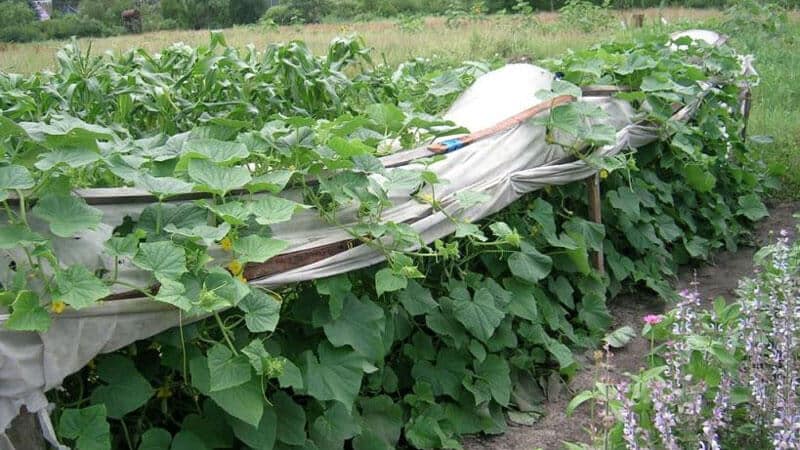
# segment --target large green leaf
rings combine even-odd
[[[125,257],[134,256],[138,248],[139,238],[136,234],[130,234],[123,237],[116,236],[112,236],[109,240],[104,243],[104,247],[109,254],[116,257]]]
[[[413,280],[409,280],[406,288],[397,293],[398,299],[405,309],[413,316],[426,314],[436,309],[438,305],[432,296],[431,292]]]
[[[43,171],[47,171],[59,165],[65,165],[71,168],[80,168],[91,164],[101,159],[101,155],[96,150],[89,148],[62,148],[55,149],[43,154],[42,158],[34,164],[36,168]]]
[[[51,232],[60,237],[72,237],[82,231],[95,229],[100,222],[102,217],[101,211],[86,204],[83,199],[68,195],[51,195],[43,196],[32,209],[33,214],[48,222]]]
[[[205,443],[201,436],[187,430],[180,430],[174,437],[171,445],[170,450],[211,450]]]
[[[5,250],[18,248],[22,246],[26,246],[44,243],[47,240],[39,234],[32,231],[28,228],[22,225],[8,225],[6,226],[0,226],[0,248]]]
[[[274,331],[278,323],[280,316],[281,304],[273,297],[258,289],[252,289],[251,292],[238,303],[237,307],[245,313],[245,323],[249,331],[254,333],[269,332]]]
[[[166,430],[162,428],[150,428],[142,434],[137,450],[170,450],[170,445],[172,441],[172,435]]]
[[[46,331],[50,326],[51,322],[51,318],[47,311],[39,304],[39,298],[33,291],[22,291],[17,296],[12,305],[13,310],[5,325],[7,329],[19,331]]]
[[[175,195],[191,192],[193,188],[193,184],[173,177],[155,177],[149,174],[145,173],[137,177],[135,181],[135,186],[148,192],[159,198],[163,199]]]
[[[716,177],[708,171],[707,167],[697,164],[685,165],[683,174],[688,184],[693,188],[700,192],[707,192],[714,188],[716,184]]]
[[[362,433],[355,437],[353,444],[354,450],[391,450],[396,448],[404,422],[403,417],[403,410],[401,406],[393,401],[391,397],[384,395],[360,399],[359,404],[361,411],[362,426],[361,424]]]
[[[137,253],[133,260],[134,264],[142,269],[152,271],[157,278],[170,278],[175,279],[187,271],[186,266],[185,250],[169,241],[159,241],[161,242],[145,243],[141,244]]]
[[[483,362],[475,364],[475,371],[476,383],[485,383],[491,393],[492,398],[498,403],[503,406],[507,406],[510,400],[511,390],[510,369],[506,360],[498,355],[489,354]]]
[[[232,225],[244,225],[252,213],[251,213],[250,208],[240,201],[228,201],[227,203],[221,204],[210,204],[206,202],[201,203],[203,206],[217,215],[226,222]]]
[[[519,278],[528,282],[535,283],[544,278],[549,274],[552,268],[552,260],[549,256],[539,253],[532,246],[521,252],[515,252],[508,258],[508,266],[512,273]]]
[[[110,428],[106,418],[106,406],[101,404],[79,409],[64,409],[61,414],[58,427],[59,435],[68,439],[74,439],[76,450],[111,450]]]
[[[408,279],[398,275],[393,272],[392,269],[387,267],[378,271],[375,276],[375,284],[377,293],[379,296],[386,292],[391,292],[406,288],[407,287]]]
[[[310,436],[320,449],[326,449],[343,448],[345,440],[349,439],[357,435],[361,430],[358,422],[352,413],[351,408],[339,402],[331,402],[325,412],[314,420],[310,428]]]
[[[496,307],[493,296],[489,290],[484,287],[476,291],[472,300],[464,299],[455,300],[453,304],[453,313],[455,318],[475,337],[484,342],[488,341],[497,327],[506,315]]]
[[[384,132],[400,131],[404,127],[405,119],[405,115],[401,109],[392,104],[386,103],[376,104],[368,105],[365,110],[368,117]]]
[[[305,206],[296,202],[279,197],[269,195],[260,198],[256,201],[248,205],[251,213],[254,214],[256,222],[263,225],[269,225],[289,221],[295,212],[299,209],[305,208]]]
[[[192,301],[186,296],[187,292],[183,283],[172,279],[162,277],[160,281],[160,286],[158,292],[155,297],[155,300],[161,302],[173,305],[184,311],[189,311],[193,308]]]
[[[344,299],[342,312],[338,318],[327,323],[323,327],[326,337],[336,348],[348,345],[352,347],[361,354],[374,361],[380,360],[384,356],[385,346],[383,339],[385,328],[385,318],[383,309],[367,299],[359,300],[354,294],[349,294]]]
[[[575,364],[575,361],[571,351],[567,346],[560,342],[547,336],[545,342],[545,346],[550,354],[557,360],[561,369],[565,369]]]
[[[577,217],[572,217],[564,224],[564,228],[570,236],[582,236],[586,247],[594,250],[598,250],[602,249],[603,240],[605,236],[605,229],[603,225],[598,223],[593,222]]]
[[[245,166],[228,167],[224,167],[213,162],[206,160],[192,159],[188,165],[188,171],[189,177],[197,183],[196,189],[207,192],[223,196],[232,190],[240,188],[250,182],[251,178],[250,173]]]
[[[511,301],[508,306],[508,311],[515,316],[534,322],[538,322],[538,311],[536,299],[530,286],[514,278],[509,278],[504,284],[507,289],[512,293],[511,297]]]
[[[94,389],[91,398],[93,404],[104,405],[109,417],[120,419],[127,414],[138,409],[146,404],[154,392],[153,388],[134,366],[133,361],[120,355],[110,355],[101,359],[97,364],[97,375],[105,384]]]
[[[264,191],[268,191],[273,193],[277,193],[283,190],[295,172],[291,170],[273,170],[265,174],[255,177],[251,181],[247,186],[248,189],[253,192]]]
[[[164,231],[195,241],[200,241],[206,246],[210,246],[215,241],[220,241],[227,235],[230,230],[230,225],[224,222],[220,225],[215,227],[204,224],[196,225],[190,228],[179,228],[171,223],[164,227]]]
[[[250,366],[255,370],[258,375],[269,375],[271,367],[270,365],[273,358],[264,346],[263,341],[259,339],[253,339],[248,345],[241,349],[241,353],[246,356],[249,361]]]
[[[220,267],[211,268],[203,281],[203,288],[204,294],[201,294],[199,306],[209,312],[222,307],[235,306],[248,295],[251,293],[251,289],[246,283],[239,279],[234,277],[227,271]]]
[[[332,400],[337,400],[350,409],[354,403],[360,389],[366,362],[363,356],[347,348],[335,348],[326,341],[319,345],[318,349],[319,359],[310,350],[302,354],[304,380],[307,394],[321,401]]]
[[[603,331],[611,325],[613,319],[607,308],[603,297],[593,294],[587,294],[582,298],[579,310],[579,317],[587,326],[590,330],[597,331]]]
[[[251,379],[251,370],[250,363],[246,356],[242,355],[234,355],[225,345],[217,344],[208,350],[207,362],[210,375],[210,392],[219,391],[244,384]]]
[[[289,246],[289,242],[255,235],[250,235],[234,240],[233,249],[239,261],[243,263],[252,262],[262,263],[277,255]]]
[[[639,202],[639,198],[635,192],[629,187],[621,187],[616,190],[610,191],[606,195],[613,207],[622,211],[632,218],[638,218],[640,214]]]
[[[6,166],[0,167],[0,189],[3,190],[29,189],[33,187],[35,183],[29,171],[25,167],[17,165]]]
[[[251,424],[233,418],[229,422],[237,438],[243,442],[250,448],[257,450],[272,450],[275,444],[277,431],[277,417],[276,412],[273,407],[266,407],[259,422],[255,425]]]
[[[210,399],[205,399],[202,404],[202,414],[193,413],[185,416],[181,424],[181,431],[188,431],[198,436],[206,447],[218,449],[231,448],[234,444],[234,436],[233,431],[228,424],[228,417],[226,413]]]
[[[109,295],[110,292],[106,285],[91,272],[83,266],[79,265],[75,265],[57,274],[56,281],[59,293],[59,299],[76,309],[80,309],[94,304],[99,300]]]
[[[253,378],[248,382],[234,387],[219,391],[211,392],[211,382],[208,364],[205,357],[195,357],[189,362],[192,385],[205,395],[207,395],[228,414],[254,427],[258,427],[264,413],[265,408],[260,380]]]
[[[183,153],[182,158],[191,159],[193,158],[209,160],[215,163],[223,164],[227,164],[241,160],[250,155],[246,146],[241,143],[221,141],[214,139],[190,139],[185,142],[183,146]]]
[[[300,446],[304,444],[306,440],[306,415],[304,409],[299,405],[288,395],[284,391],[278,390],[272,397],[272,402],[278,412],[277,417],[277,440],[286,444],[291,445]]]
[[[743,215],[752,221],[756,221],[768,216],[770,215],[763,203],[756,194],[749,194],[739,197],[738,201],[739,207],[737,214]]]

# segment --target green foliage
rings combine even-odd
[[[0,2],[0,30],[6,30],[11,27],[25,27],[35,22],[36,21],[36,17],[33,11],[25,1],[15,0],[5,0]]]
[[[723,24],[723,29],[729,34],[735,36],[752,49],[757,48],[759,43],[765,39],[779,39],[783,37],[789,20],[786,9],[777,3],[752,0],[737,0],[729,3],[729,7],[725,11],[726,19]]]
[[[0,229],[0,247],[32,255],[16,260],[19,274],[0,296],[11,317],[5,326],[20,330],[46,330],[60,306],[88,307],[120,284],[116,270],[98,271],[61,265],[51,243],[53,236],[71,237],[100,223],[97,211],[69,192],[74,187],[137,186],[155,195],[139,216],[118,224],[104,254],[113,262],[126,257],[160,286],[157,293],[141,285],[139,294],[209,318],[134,344],[66,381],[66,394],[53,393],[59,405],[90,400],[98,405],[81,410],[61,409],[60,434],[70,440],[86,439],[98,448],[121,447],[127,430],[131,444],[196,448],[200,446],[270,448],[281,446],[391,448],[405,442],[418,447],[457,447],[460,434],[503,432],[507,410],[530,412],[551,371],[567,377],[579,368],[571,349],[625,341],[627,333],[605,334],[611,319],[604,300],[624,290],[649,288],[665,295],[678,264],[704,259],[713,248],[734,247],[750,222],[762,216],[763,169],[738,136],[742,120],[734,104],[739,93],[736,57],[728,50],[693,45],[684,53],[670,53],[661,36],[638,44],[613,44],[571,54],[549,64],[566,75],[547,95],[579,91],[575,85],[621,83],[633,89],[624,94],[648,121],[666,125],[666,137],[634,154],[598,159],[590,150],[613,139],[609,130],[591,125],[603,112],[582,103],[561,106],[541,121],[551,142],[611,173],[604,181],[606,225],[591,223],[573,212],[586,211],[585,189],[575,184],[530,195],[479,225],[453,215],[455,237],[426,244],[409,225],[384,220],[390,189],[402,186],[435,210],[441,207],[436,187],[445,181],[425,167],[387,173],[376,159],[388,139],[406,148],[458,131],[453,124],[433,118],[490,65],[472,62],[456,67],[418,58],[395,68],[374,66],[360,38],[336,38],[324,56],[314,56],[302,42],[270,45],[263,53],[226,47],[223,36],[213,32],[209,46],[196,49],[176,44],[153,56],[139,49],[118,56],[90,57],[73,44],[59,52],[57,71],[24,77],[0,74],[0,143],[5,151],[0,186],[10,214]],[[269,292],[244,283],[245,263],[266,261],[285,249],[285,243],[271,237],[270,225],[285,223],[307,206],[387,258],[383,266]],[[687,123],[669,120],[672,103],[690,104],[702,98],[696,117]],[[593,251],[604,251],[610,272],[601,275],[588,264]],[[487,201],[479,192],[461,192],[456,199],[463,207]],[[167,202],[172,196],[191,191],[207,194],[196,202]],[[355,225],[340,224],[338,211],[355,211]],[[303,193],[292,202],[278,195],[289,186]],[[712,77],[720,88],[703,94],[700,83]],[[34,232],[28,220],[34,216],[47,224]],[[110,417],[113,442],[107,444],[106,417]],[[53,282],[28,286],[29,279],[49,280]]]
[[[271,20],[280,25],[286,25],[302,23],[317,23],[321,21],[323,17],[330,13],[332,4],[327,0],[281,0],[281,3],[266,10],[266,12],[263,17]]]
[[[609,10],[610,0],[606,0],[600,5],[584,0],[567,0],[564,5],[559,10],[560,15],[559,20],[568,26],[576,28],[584,32],[590,32],[607,27],[613,22],[613,16]]]

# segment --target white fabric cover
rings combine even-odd
[[[44,392],[60,385],[65,377],[79,370],[98,354],[109,352],[191,320],[172,307],[143,298],[102,303],[79,311],[70,310],[54,318],[51,328],[43,333],[5,331],[1,325],[9,316],[0,312],[0,450],[13,450],[3,432],[24,404],[30,412],[41,412],[42,427],[50,427],[45,410],[47,403]],[[513,129],[485,139],[450,154],[430,167],[449,184],[437,188],[437,197],[448,213],[474,221],[499,211],[523,195],[549,185],[562,185],[591,176],[596,170],[581,160],[558,164],[567,157],[560,146],[546,144],[543,127],[525,123]],[[457,100],[444,117],[473,130],[485,128],[540,102],[533,94],[549,88],[554,75],[533,65],[513,64],[484,75]],[[54,244],[61,262],[111,270],[114,262],[102,256],[102,244],[126,214],[136,218],[146,204],[94,205],[104,212],[102,225],[95,231],[85,233],[78,239],[58,239]],[[250,282],[255,285],[274,286],[327,277],[366,267],[381,262],[383,258],[367,246],[357,247],[310,265]],[[595,102],[609,113],[608,122],[618,130],[616,143],[599,149],[599,153],[609,155],[643,146],[657,139],[658,130],[634,123],[634,111],[628,103],[610,97],[579,100]],[[454,224],[441,213],[430,214],[429,206],[409,197],[409,192],[390,192],[395,206],[386,211],[385,219],[399,222],[417,218],[411,224],[427,243],[454,232]],[[302,211],[288,223],[273,226],[275,237],[292,242],[288,252],[349,239],[347,233],[321,221],[313,211]],[[491,200],[465,210],[455,201],[455,194],[463,189],[488,193]],[[150,282],[149,276],[128,263],[122,263],[120,279],[143,286]],[[0,257],[0,268],[5,269],[14,252]],[[691,105],[683,110],[687,118],[693,111]],[[5,281],[9,274],[0,272],[0,279]]]

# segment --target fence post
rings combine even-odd
[[[586,181],[588,196],[588,210],[590,220],[601,225],[602,221],[601,199],[600,188],[600,178],[598,173],[595,174],[587,178]],[[604,267],[604,258],[601,244],[601,248],[591,254],[592,263],[595,269],[602,274],[605,272]]]
[[[6,431],[6,435],[11,442],[15,450],[45,450],[47,447],[43,435],[39,426],[37,416],[31,413],[30,414],[24,406],[20,409],[20,413],[12,422],[10,426]]]

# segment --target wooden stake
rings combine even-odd
[[[595,174],[586,179],[587,190],[588,194],[588,212],[590,220],[601,225],[602,221],[600,187],[600,179],[599,174]],[[597,251],[592,253],[591,257],[594,268],[600,272],[601,274],[604,273],[604,260],[602,247]]]
[[[36,415],[28,412],[24,406],[20,409],[20,414],[12,421],[10,426],[6,431],[7,436],[16,450],[45,450],[47,447],[40,429]]]

